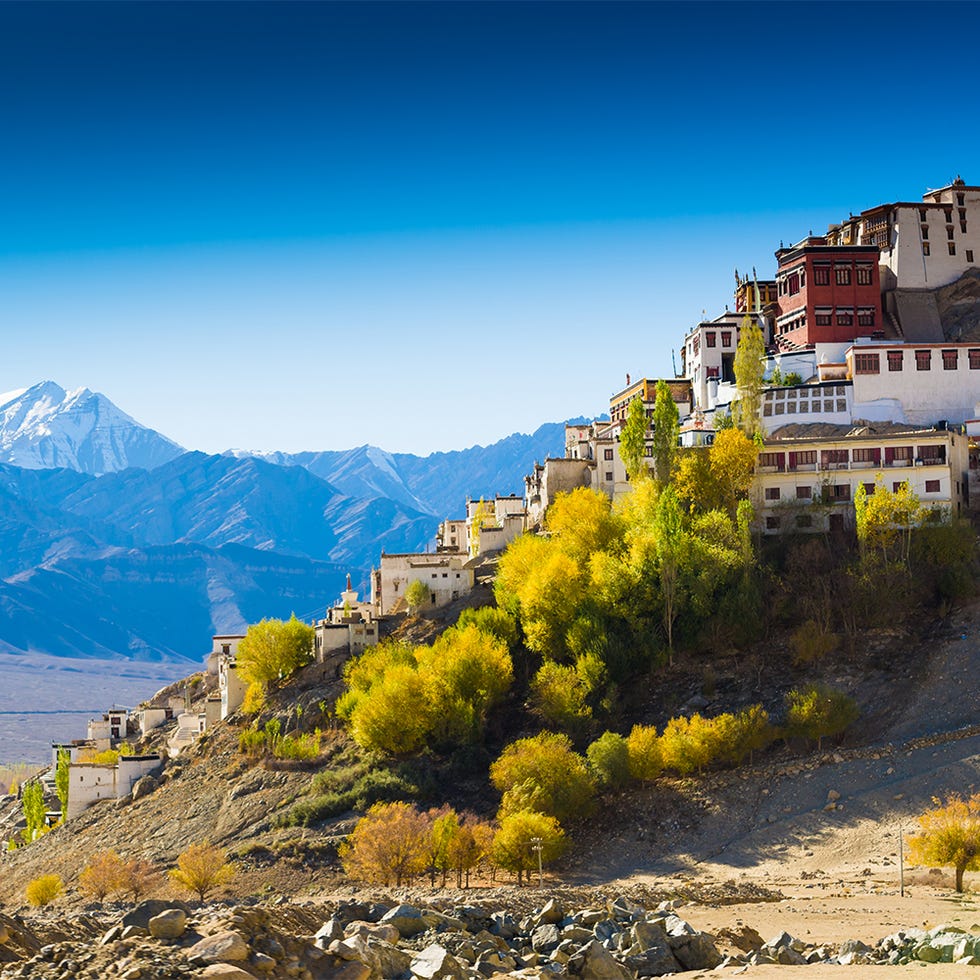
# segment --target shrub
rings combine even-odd
[[[595,791],[595,784],[583,758],[572,750],[570,741],[567,736],[543,731],[537,736],[519,740],[506,747],[499,758],[491,765],[490,774],[492,783],[503,793],[525,783],[529,783],[537,793],[537,808],[559,820],[588,815],[592,808]]]
[[[353,810],[365,810],[375,803],[411,800],[419,794],[418,787],[389,770],[368,770],[363,767],[347,767],[343,770],[319,772],[313,779],[313,790],[322,790],[312,797],[299,801],[287,814],[276,821],[278,826],[310,826],[320,821]]]
[[[111,850],[95,854],[79,876],[79,889],[84,893],[90,896],[98,902],[102,902],[106,896],[121,889],[123,882],[124,862],[115,851]]]
[[[820,659],[836,650],[839,643],[838,635],[824,628],[813,619],[808,619],[791,635],[790,644],[794,652],[794,663],[798,665],[804,665]]]
[[[256,756],[260,755],[265,751],[266,743],[266,736],[265,732],[252,728],[241,731],[238,738],[239,750],[243,753],[250,756]]]
[[[586,701],[590,692],[574,667],[547,661],[540,668],[531,683],[531,693],[534,709],[544,721],[574,735],[583,730],[592,719],[592,710]]]
[[[663,769],[663,761],[660,740],[655,726],[647,726],[635,725],[627,740],[628,753],[630,770],[634,778],[642,780],[651,780],[659,776]]]
[[[264,710],[266,703],[265,690],[264,685],[260,682],[253,681],[249,685],[245,693],[242,704],[242,710],[245,715],[255,715],[259,714]]]
[[[800,737],[817,743],[818,751],[822,746],[822,738],[841,734],[859,717],[859,710],[855,701],[844,693],[822,685],[812,685],[806,688],[790,691],[786,696],[787,707],[786,734],[790,737]]]
[[[29,904],[36,907],[46,906],[62,895],[64,890],[63,880],[56,874],[46,874],[33,880],[26,886],[25,896]]]
[[[696,713],[689,718],[681,717],[671,719],[665,728],[660,740],[661,753],[664,767],[674,770],[683,776],[695,770],[699,772],[718,757],[717,730],[711,721]]]
[[[430,600],[431,592],[429,588],[425,583],[418,579],[414,579],[408,586],[405,592],[404,597],[406,603],[412,613],[417,613],[421,607],[428,604]]]
[[[747,756],[751,759],[754,751],[764,748],[772,742],[776,735],[767,713],[758,703],[735,714],[724,714],[713,719],[716,730],[716,750],[719,757],[735,765],[741,764]]]
[[[589,763],[596,775],[601,786],[612,789],[620,789],[628,783],[631,777],[629,749],[628,742],[623,736],[607,731],[589,746],[586,754]]]
[[[154,865],[140,858],[132,858],[123,864],[120,889],[123,893],[129,896],[133,902],[137,902],[144,896],[156,888],[161,878]]]
[[[457,621],[457,627],[462,629],[469,625],[474,625],[478,630],[499,640],[505,644],[508,649],[512,650],[516,645],[518,637],[517,623],[515,619],[504,610],[493,606],[485,606],[477,609],[468,608],[463,610]]]
[[[227,883],[234,877],[235,871],[234,866],[227,861],[225,851],[205,842],[189,846],[177,859],[177,867],[169,872],[170,879],[181,888],[197,894],[200,900],[204,901],[208,894]]]

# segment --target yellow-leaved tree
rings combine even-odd
[[[980,870],[980,792],[966,799],[958,795],[951,795],[944,804],[934,798],[935,807],[927,811],[918,818],[920,833],[910,840],[910,854],[914,862],[931,867],[953,867],[955,871],[955,888],[957,892],[963,892],[963,877],[965,872]]]

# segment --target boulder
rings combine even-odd
[[[494,935],[501,937],[505,939],[510,939],[517,935],[519,929],[517,921],[510,914],[503,912],[496,912],[491,915],[490,932]]]
[[[633,925],[631,932],[631,937],[634,945],[638,946],[641,953],[652,947],[668,946],[668,935],[658,922],[644,920],[640,920]]]
[[[231,964],[225,963],[216,963],[206,967],[200,972],[199,976],[208,980],[255,980],[254,974]]]
[[[547,953],[555,949],[561,941],[561,935],[558,928],[555,924],[543,924],[534,929],[530,938],[532,949],[536,952],[543,953]]]
[[[669,935],[669,944],[672,952],[684,970],[695,970],[712,969],[718,965],[722,959],[708,934],[693,932],[693,934],[682,933],[678,935],[673,934]]]
[[[148,926],[150,935],[159,939],[174,940],[182,936],[186,928],[187,914],[180,908],[170,908],[149,919]]]
[[[637,978],[654,977],[680,972],[681,966],[668,945],[665,943],[661,945],[650,945],[641,953],[628,956],[625,962],[627,967],[636,974]]]
[[[133,786],[131,795],[133,802],[152,794],[159,786],[159,780],[155,777],[151,775],[145,775],[137,780]]]
[[[540,910],[535,913],[533,917],[535,922],[539,925],[548,924],[557,924],[566,916],[560,904],[553,900],[549,900]]]
[[[390,944],[381,942],[370,942],[370,948],[377,958],[378,965],[381,976],[385,978],[393,978],[409,972],[412,960],[411,954]]]
[[[359,935],[366,938],[396,944],[401,937],[399,930],[393,925],[389,923],[372,923],[359,920],[348,924],[342,933],[347,936]]]
[[[318,930],[314,936],[314,944],[321,949],[326,949],[332,941],[344,939],[345,931],[343,926],[339,920],[335,918],[331,918]]]
[[[148,930],[150,919],[169,909],[180,909],[188,913],[188,908],[183,902],[168,901],[157,899],[149,899],[140,903],[122,917],[121,924],[124,928],[128,926],[137,926]]]
[[[584,946],[568,961],[568,972],[579,976],[584,980],[632,980],[630,973],[598,940],[594,939]]]
[[[412,974],[422,980],[443,980],[447,978],[451,980],[464,980],[466,972],[456,958],[449,953],[444,947],[438,944],[431,944],[419,953],[411,960],[409,968]]]
[[[394,926],[402,938],[408,938],[428,930],[429,926],[418,909],[405,903],[391,909],[381,918],[380,923]]]
[[[243,937],[237,932],[229,930],[206,937],[195,944],[186,951],[188,961],[195,965],[244,961],[248,959],[250,950]]]

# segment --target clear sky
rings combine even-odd
[[[854,212],[891,200],[913,200],[956,177],[980,184],[980,131],[976,124],[976,51],[980,5],[967,3],[683,3],[32,4],[0,3],[0,392],[45,380],[102,391],[129,413],[191,449],[333,449],[368,443],[417,454],[483,443],[563,417],[602,412],[626,378],[672,374],[671,353],[687,328],[731,302],[733,267],[773,275],[773,249]]]

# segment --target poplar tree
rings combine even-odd
[[[734,369],[738,399],[733,406],[733,417],[736,424],[750,439],[760,431],[760,413],[764,371],[765,343],[760,327],[747,316],[742,320],[734,362]]]
[[[655,406],[653,416],[653,444],[654,472],[657,483],[662,488],[671,482],[676,462],[679,425],[679,414],[669,386],[664,379],[657,381]]]
[[[619,452],[629,479],[634,480],[641,477],[647,473],[644,458],[648,424],[642,396],[638,395],[629,404],[626,421],[623,425],[620,433]]]

